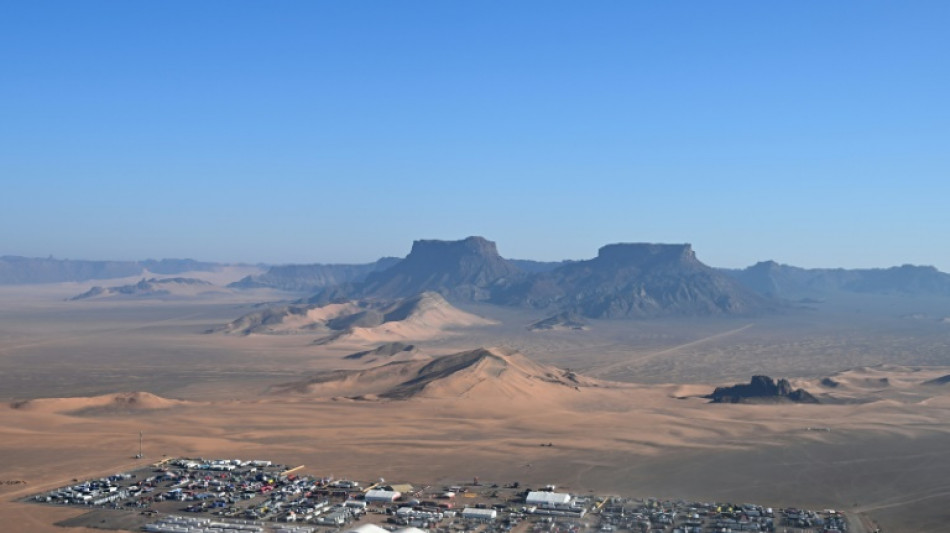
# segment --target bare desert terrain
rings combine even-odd
[[[108,474],[166,456],[258,457],[307,466],[309,472],[359,478],[438,482],[478,477],[499,482],[555,483],[571,491],[738,501],[843,509],[892,531],[945,531],[950,520],[950,384],[939,378],[950,375],[950,307],[938,300],[859,297],[765,318],[677,319],[594,321],[584,330],[529,331],[543,315],[482,305],[441,308],[410,328],[387,327],[322,343],[305,329],[278,328],[279,334],[231,334],[214,330],[260,308],[260,301],[288,301],[290,296],[269,291],[223,292],[207,298],[65,300],[90,288],[91,284],[68,284],[0,288],[0,515],[5,531],[67,531],[53,524],[80,511],[18,503],[16,499],[84,476]],[[716,386],[748,381],[753,374],[786,377],[823,400],[823,404],[711,404],[702,397]],[[368,357],[347,357],[396,340],[406,344]],[[145,433],[145,460],[135,461],[139,430]],[[405,385],[425,369],[425,379]]]

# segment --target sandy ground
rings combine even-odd
[[[449,386],[407,401],[352,401],[308,393],[268,394],[274,384],[292,382],[324,370],[365,368],[365,362],[342,359],[366,344],[314,347],[306,336],[232,336],[202,333],[254,309],[258,295],[222,302],[63,302],[77,287],[0,288],[0,489],[0,515],[5,531],[64,531],[52,525],[76,511],[16,503],[16,498],[80,478],[117,472],[133,465],[140,431],[144,431],[147,461],[167,455],[257,458],[307,465],[308,472],[358,478],[440,482],[470,479],[558,484],[573,491],[826,507],[863,512],[890,531],[945,531],[950,480],[950,386],[921,384],[950,373],[950,328],[938,321],[911,321],[880,313],[857,322],[847,310],[752,321],[594,322],[587,332],[529,332],[524,328],[539,316],[473,306],[464,310],[499,321],[499,325],[419,345],[429,357],[488,345],[516,349],[540,365],[565,366],[613,384],[597,387],[534,386],[528,376],[466,395]],[[694,396],[711,391],[713,385],[747,380],[752,373],[797,377],[794,384],[841,400],[837,405],[711,405]],[[821,384],[829,376],[838,386]]]

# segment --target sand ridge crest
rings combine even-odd
[[[369,400],[408,400],[419,398],[439,400],[466,398],[525,397],[543,404],[558,400],[563,393],[573,394],[583,388],[610,387],[610,383],[581,376],[573,372],[537,363],[517,352],[496,348],[478,348],[447,355],[392,362],[362,370],[337,370],[321,373],[304,380],[270,387],[269,394],[302,394],[315,397],[339,397]]]
[[[816,396],[824,403],[869,403],[880,402],[917,403],[928,400],[939,389],[941,384],[950,382],[950,375],[946,374],[946,368],[935,367],[931,368],[895,365],[878,365],[851,368],[821,378],[792,380],[794,386],[803,388]]]

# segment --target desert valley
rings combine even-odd
[[[924,266],[862,271],[808,270],[765,262],[741,271],[714,269],[701,262],[688,245],[609,245],[593,259],[551,263],[506,260],[488,240],[474,237],[460,241],[417,241],[405,259],[384,259],[369,265],[304,265],[270,268],[192,263],[177,266],[133,265],[100,274],[51,260],[0,259],[0,440],[0,517],[19,531],[87,531],[54,525],[85,510],[25,503],[20,500],[76,479],[106,475],[172,457],[263,457],[340,477],[451,484],[476,477],[494,483],[555,484],[570,492],[840,509],[848,514],[856,531],[939,531],[950,523],[946,505],[950,484],[950,276]],[[43,266],[47,279],[15,277]],[[136,459],[141,431],[145,458]]]
[[[199,1],[13,1],[0,20],[0,326],[0,533],[940,533],[950,531],[950,252],[938,239],[950,229],[948,2],[703,2]]]

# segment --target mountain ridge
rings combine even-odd
[[[301,292],[316,291],[326,287],[330,287],[364,280],[367,275],[380,270],[384,270],[396,264],[401,259],[390,257],[384,257],[372,263],[360,264],[296,264],[272,266],[265,273],[247,276],[236,282],[231,283],[228,287],[241,289],[258,288],[272,288],[282,290]]]
[[[15,285],[86,281],[111,279],[142,275],[146,272],[153,274],[170,275],[192,272],[212,272],[229,265],[224,263],[214,263],[198,261],[191,259],[164,259],[158,260],[150,259],[139,261],[79,260],[44,258],[33,258],[8,255],[0,257],[0,285]]]
[[[884,294],[899,295],[933,295],[950,297],[950,274],[944,273],[932,266],[906,265],[883,268],[850,269],[836,268],[819,268],[809,269],[781,264],[774,261],[763,261],[744,269],[719,269],[724,273],[759,294],[792,300],[808,298],[824,297],[840,293]]]
[[[617,243],[602,247],[595,258],[569,263],[547,272],[531,275],[498,291],[493,299],[495,303],[543,309],[557,309],[588,318],[646,318],[664,316],[746,315],[772,311],[778,307],[775,303],[742,287],[739,283],[699,261],[690,244]]]

